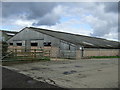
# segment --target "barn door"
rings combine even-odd
[[[25,52],[29,51],[31,49],[31,45],[29,44],[31,44],[30,41],[31,40],[25,40]]]

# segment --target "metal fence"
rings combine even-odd
[[[76,57],[76,51],[64,50],[60,50],[60,57],[62,58],[71,59],[75,59]]]

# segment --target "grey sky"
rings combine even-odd
[[[21,29],[26,26],[31,26],[47,28],[66,31],[80,34],[84,31],[84,33],[82,34],[92,36],[105,38],[110,39],[114,39],[112,40],[118,39],[118,35],[117,37],[118,31],[118,3],[116,2],[82,2],[78,3],[78,2],[71,3],[63,2],[65,3],[53,2],[21,2],[23,3],[17,2],[3,2],[2,5],[2,17],[3,27],[5,27],[0,29],[12,29],[16,30]],[[76,28],[75,26],[74,24],[76,24]],[[83,26],[80,25],[84,25],[84,28]],[[77,27],[81,26],[80,28]],[[72,26],[73,24],[73,28]]]

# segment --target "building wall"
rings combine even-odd
[[[25,29],[9,40],[8,39],[8,43],[13,43],[13,46],[17,48],[17,47],[19,48],[21,47],[16,45],[18,44],[15,43],[22,43],[22,47],[20,48],[25,48],[28,49],[33,48],[31,49],[35,48],[34,49],[40,48],[44,48],[44,47],[43,43],[46,42],[51,42],[51,57],[61,57],[60,50],[63,50],[61,51],[65,50],[74,51],[76,50],[76,46],[75,45],[65,41],[57,39],[57,38],[51,36],[35,31],[30,30],[26,28],[27,29]],[[32,47],[31,44],[32,43],[34,42],[37,42],[38,44],[38,46],[36,47]],[[75,52],[74,52],[70,55],[75,56]],[[65,53],[67,52],[62,52]]]
[[[2,60],[2,42],[0,40],[0,60]]]
[[[93,56],[118,56],[119,54],[119,49],[96,49],[90,48],[92,49],[84,49],[83,55],[84,57]]]
[[[7,34],[1,31],[0,32],[0,41],[7,41],[9,37]]]
[[[48,35],[43,34],[38,32],[27,29],[26,29],[22,31],[15,36],[9,40],[8,41],[9,44],[10,42],[13,43],[14,46],[17,46],[16,43],[20,42],[24,45],[23,46],[31,47],[29,46],[31,42],[37,42],[38,43],[38,47],[43,47],[43,43],[46,42],[51,42],[52,44],[50,45],[55,46],[57,47],[59,44],[59,39],[52,37]]]
[[[51,57],[71,57],[69,58],[73,57],[79,59],[82,57],[82,53],[84,57],[89,56],[114,56],[118,55],[119,50],[117,49],[96,49],[90,48],[92,49],[85,48],[83,52],[80,50],[80,46],[78,46],[69,42],[62,40],[56,38],[42,33],[35,31],[30,30],[26,28],[27,29],[25,29],[12,38],[8,40],[8,43],[13,43],[13,46],[17,48],[21,48],[21,47],[16,45],[16,43],[22,43],[22,48],[26,48],[28,49],[32,48],[36,49],[39,48],[43,48],[45,49],[44,45],[42,44],[45,42],[51,42],[51,48],[48,49],[52,52],[51,53]],[[37,42],[38,44],[38,46],[36,47],[31,47],[31,42]],[[49,48],[45,48],[47,49]]]
[[[81,51],[80,50],[76,50],[76,59],[78,60],[82,58],[81,53]]]
[[[60,43],[60,56],[64,58],[76,58],[76,45],[69,42],[68,42],[61,40]]]

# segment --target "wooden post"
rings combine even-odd
[[[34,49],[34,58],[36,58],[36,49]]]
[[[50,49],[49,51],[49,59],[50,57]]]
[[[15,49],[15,58],[17,55],[17,49]]]

